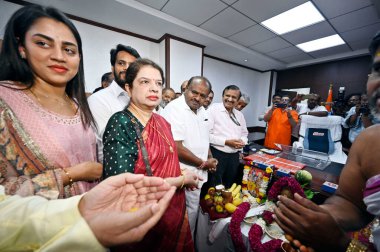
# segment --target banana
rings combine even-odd
[[[240,198],[241,197],[241,193],[239,192],[232,198],[235,199]]]
[[[241,185],[238,185],[232,192],[232,196],[235,197],[235,196],[239,191],[240,193],[241,187]]]
[[[233,184],[228,190],[229,192],[233,192],[237,185],[238,184],[234,183]]]

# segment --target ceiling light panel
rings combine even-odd
[[[346,44],[345,43],[341,37],[339,35],[335,34],[335,35],[330,36],[314,40],[296,45],[299,48],[305,52],[310,52],[319,50],[344,44]]]
[[[325,20],[321,14],[310,1],[289,10],[271,18],[264,21],[261,24],[272,31],[280,35],[311,25]]]

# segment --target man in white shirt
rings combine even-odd
[[[250,101],[250,97],[246,94],[243,93],[240,98],[235,107],[237,110],[241,111],[248,105]]]
[[[304,115],[310,115],[320,117],[324,117],[328,116],[328,112],[326,108],[325,107],[320,105],[321,103],[321,99],[320,95],[316,94],[310,94],[306,96],[304,95],[297,94],[297,95],[292,101],[291,105],[297,112],[301,120],[299,120],[296,126],[292,128],[292,138],[291,142],[298,141],[299,135],[300,124],[302,119],[301,116]],[[301,103],[300,104],[301,100],[306,99],[304,98],[308,97],[307,104]]]
[[[154,113],[161,114],[163,110],[171,101],[175,99],[175,92],[172,88],[168,87],[164,87],[166,88],[162,89],[162,99],[160,103],[153,111]]]
[[[211,151],[213,155],[218,161],[217,171],[213,174],[209,174],[208,184],[206,187],[222,183],[226,188],[231,186],[234,182],[238,173],[239,161],[239,152],[248,141],[248,132],[244,115],[239,111],[235,109],[235,107],[241,95],[240,90],[236,85],[230,85],[223,90],[222,103],[216,103],[211,106],[208,111],[209,118]]]
[[[307,115],[311,115],[315,116],[322,117],[328,116],[328,112],[326,108],[325,107],[320,105],[321,99],[321,97],[317,94],[311,94],[307,96],[308,97],[307,104],[302,103],[298,103],[306,97],[304,95],[297,95],[293,100],[291,105],[296,110],[299,115],[300,116],[305,114]]]
[[[211,89],[210,92],[208,96],[205,100],[204,104],[203,105],[206,110],[208,109],[212,102],[214,97],[214,93]]]
[[[202,184],[207,181],[207,172],[213,172],[216,170],[217,160],[211,157],[209,150],[209,139],[208,122],[203,104],[211,89],[211,84],[205,77],[195,76],[190,79],[184,94],[167,105],[161,114],[171,125],[173,137],[176,142],[181,169],[185,170],[189,170],[195,173],[204,180],[197,185],[201,188]],[[200,189],[196,189],[192,191],[186,190],[186,204],[191,231],[194,239],[194,233],[198,214],[200,195]]]
[[[98,158],[101,163],[103,160],[103,143],[102,139],[104,131],[109,119],[113,114],[122,110],[126,107],[129,102],[129,97],[124,88],[126,75],[126,72],[130,64],[134,62],[140,56],[136,50],[129,46],[118,44],[116,48],[110,51],[112,71],[114,75],[114,80],[110,86],[90,96],[88,99],[89,106],[95,120],[97,128],[95,129],[98,149]]]

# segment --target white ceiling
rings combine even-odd
[[[260,22],[306,2],[305,0],[159,0],[29,0],[32,2],[54,6],[67,13],[102,23],[152,38],[158,39],[167,33],[205,46],[205,54],[216,57],[263,71],[274,69],[281,69],[367,54],[367,49],[371,39],[376,32],[380,30],[380,0],[311,0],[327,20],[322,22],[279,36],[259,24]],[[338,33],[347,44],[309,53],[305,53],[294,45]]]

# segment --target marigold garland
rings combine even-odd
[[[268,225],[272,224],[272,223],[274,220],[273,216],[273,212],[267,210],[264,210],[263,214],[262,212],[262,218],[265,222],[267,226]]]
[[[249,232],[249,240],[251,248],[253,252],[272,252],[281,251],[281,245],[283,241],[279,239],[277,239],[271,240],[263,244],[261,243],[261,239],[263,235],[263,231],[261,227],[259,225],[255,224],[251,227],[251,228]]]
[[[232,216],[230,224],[229,229],[233,243],[237,252],[245,252],[248,250],[244,244],[241,231],[241,224],[246,214],[250,208],[250,204],[244,201],[235,211]],[[259,225],[255,224],[251,227],[248,235],[248,239],[253,252],[273,252],[278,251],[281,247],[282,240],[277,239],[268,241],[262,245],[261,241],[263,234],[263,230]],[[272,212],[267,211],[267,215]]]
[[[238,252],[246,252],[247,250],[245,245],[244,244],[241,231],[241,223],[243,220],[246,214],[249,210],[251,205],[247,202],[242,202],[238,207],[233,214],[231,218],[231,223],[230,221],[229,229],[233,243],[234,243],[235,249]]]
[[[273,201],[277,201],[277,197],[285,187],[289,189],[292,193],[292,194],[297,193],[302,197],[306,197],[303,190],[301,186],[294,178],[290,177],[282,177],[276,181],[272,186],[269,191],[268,195],[268,199]]]

